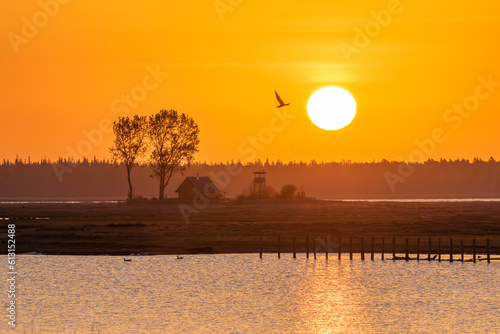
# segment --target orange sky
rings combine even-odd
[[[30,157],[34,159],[73,155],[106,157],[114,135],[98,130],[124,113],[149,115],[163,109],[175,109],[193,116],[200,126],[201,146],[196,159],[212,161],[263,159],[337,161],[344,159],[359,161],[432,158],[500,158],[500,84],[482,84],[487,80],[500,83],[500,1],[460,1],[447,2],[423,0],[355,1],[242,0],[198,1],[113,1],[41,0],[3,3],[0,30],[1,117],[0,158]],[[307,100],[315,90],[332,84],[350,90],[357,103],[357,115],[350,125],[338,131],[325,131],[315,126],[307,117]],[[296,116],[270,138],[268,130],[275,116],[275,88],[290,106],[287,112]],[[447,110],[463,103],[470,104],[462,114]],[[265,139],[252,146],[249,135]],[[432,139],[434,129],[442,129],[439,138]],[[390,13],[390,18],[381,14],[378,22],[373,13]],[[415,140],[428,144],[420,150]],[[369,33],[364,41],[359,31]],[[84,131],[93,135],[91,143]]]

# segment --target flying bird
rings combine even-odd
[[[280,104],[280,105],[276,107],[278,108],[282,108],[280,107],[288,106],[289,104],[288,102],[286,105],[275,90],[275,94],[277,99]]]

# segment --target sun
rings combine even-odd
[[[352,95],[346,90],[342,88],[334,86],[329,86],[320,89],[313,93],[309,99],[307,106],[307,113],[312,122],[317,126],[325,130],[337,130],[343,128],[351,123],[356,113],[356,103]]]

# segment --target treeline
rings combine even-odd
[[[407,164],[395,161],[361,162],[342,161],[338,162],[268,161],[259,161],[243,164],[237,161],[217,162],[194,162],[188,165],[183,175],[177,174],[166,188],[166,197],[176,197],[175,190],[186,176],[210,176],[227,197],[235,197],[247,191],[253,182],[253,172],[266,171],[266,184],[280,190],[284,185],[294,184],[308,196],[323,198],[454,198],[477,197],[500,197],[500,162],[492,158],[486,161],[480,159],[466,160],[429,160],[423,163]],[[77,160],[60,158],[56,162],[45,159],[41,161],[32,161],[28,159],[5,160],[0,166],[0,198],[87,198],[97,199],[108,198],[125,199],[127,195],[126,172],[125,167],[107,160],[89,159]],[[134,181],[134,193],[139,196],[154,197],[158,195],[158,185],[152,177],[153,173],[151,165],[137,164],[132,173]]]
[[[256,166],[260,167],[279,166],[292,166],[339,165],[358,165],[388,163],[402,163],[398,161],[389,161],[385,159],[380,161],[362,162],[357,162],[350,160],[342,160],[338,162],[333,161],[325,162],[324,161],[318,162],[314,160],[310,161],[292,160],[284,162],[279,159],[275,161],[267,159],[264,161],[258,159],[253,162],[242,163],[240,160],[229,160],[225,162],[220,162],[194,161],[189,165],[198,166],[215,166],[239,164],[243,166]],[[91,158],[76,159],[72,157],[60,157],[56,160],[52,160],[49,158],[43,158],[38,161],[32,161],[29,156],[23,159],[16,156],[15,160],[3,159],[0,166],[13,165],[42,165],[58,163],[78,165],[103,164],[113,164],[109,158],[99,159],[95,156]],[[430,159],[422,163],[412,163],[417,165],[433,163],[451,163],[464,164],[482,163],[486,162],[491,163],[500,162],[491,157],[487,161],[480,158],[475,158],[471,160],[467,159],[442,159],[438,160]],[[143,166],[148,165],[143,163],[137,163],[138,166]]]
[[[71,157],[65,158],[60,157],[53,161],[49,158],[43,158],[38,161],[32,161],[29,156],[23,159],[17,156],[12,162],[8,159],[4,159],[0,165],[0,166],[21,165],[48,165],[56,163],[71,164],[75,165],[84,164],[110,164],[112,163],[110,159],[99,159],[95,156],[91,159],[86,158],[80,159],[75,159]]]

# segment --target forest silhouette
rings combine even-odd
[[[188,176],[210,176],[223,192],[226,198],[234,198],[240,195],[252,184],[254,171],[267,171],[267,184],[279,190],[283,185],[292,184],[303,190],[310,197],[337,199],[404,198],[455,198],[500,197],[500,162],[490,158],[487,162],[480,159],[468,160],[431,160],[421,163],[405,164],[397,161],[359,162],[344,161],[338,162],[257,161],[244,164],[232,161],[224,162],[194,162],[187,166],[184,174],[176,174],[166,189],[166,198],[176,197],[175,188]],[[26,159],[17,158],[13,161],[4,160],[0,167],[0,197],[4,199],[47,198],[127,199],[126,169],[124,165],[113,163],[109,160],[88,159],[78,160],[59,158],[56,162],[45,159],[36,162]],[[151,198],[158,195],[158,184],[152,179],[153,171],[150,165],[137,164],[134,170],[134,191],[137,196]],[[227,173],[228,168],[237,172]]]

